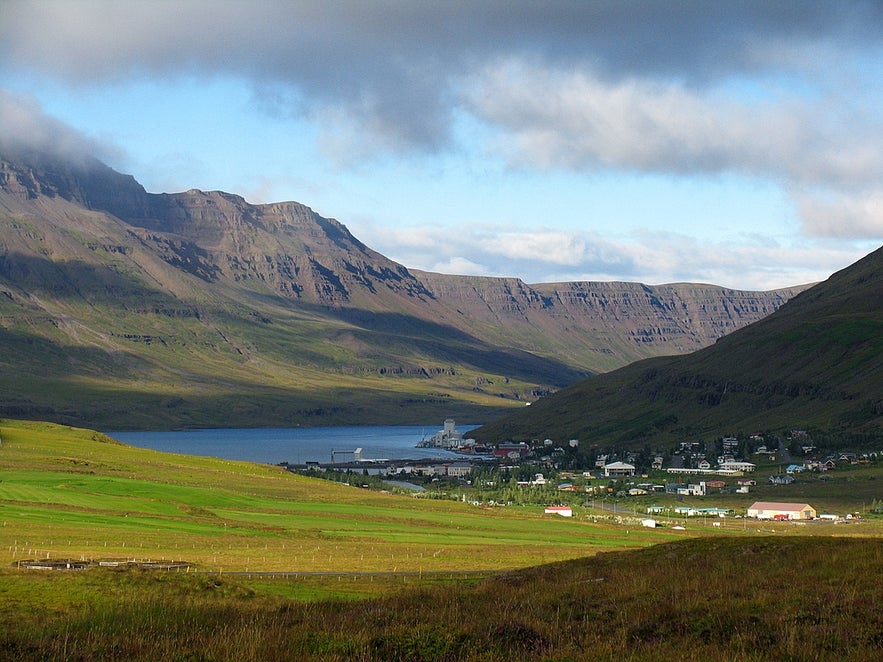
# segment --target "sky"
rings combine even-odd
[[[32,142],[75,153],[89,152],[153,191],[225,190],[255,203],[295,200],[343,223],[363,243],[407,267],[453,274],[516,277],[529,283],[570,281],[705,282],[739,289],[766,290],[822,280],[883,245],[883,3],[858,0],[746,1],[305,0],[286,2],[215,0],[1,0],[0,5],[0,144]]]

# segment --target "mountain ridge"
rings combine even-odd
[[[310,422],[426,421],[425,416],[487,417],[591,375],[649,356],[694,350],[777,309],[803,286],[763,293],[692,284],[653,286],[631,283],[527,284],[516,278],[450,276],[409,269],[370,249],[340,224],[295,201],[253,205],[240,196],[222,192],[149,193],[133,178],[90,158],[70,164],[44,157],[32,159],[0,158],[0,331],[24,354],[3,359],[8,372],[25,372],[36,345],[55,358],[52,374],[73,363],[85,373],[95,406],[70,395],[71,379],[18,381],[0,401],[0,412],[54,411],[54,421],[98,424],[114,418],[140,426],[256,424],[254,418],[281,425]],[[228,408],[238,390],[254,401],[239,420]],[[130,393],[125,410],[115,414],[110,387]],[[61,396],[54,400],[44,394],[48,385]]]

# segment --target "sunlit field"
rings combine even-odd
[[[543,514],[543,508],[483,508],[464,503],[387,494],[294,475],[278,467],[162,453],[122,445],[98,433],[46,424],[5,421],[1,427],[0,466],[0,561],[6,565],[25,559],[122,559],[184,561],[203,571],[361,572],[422,572],[509,569],[588,555],[601,550],[641,547],[690,534],[591,521],[585,516],[568,519]]]
[[[0,614],[0,657],[19,660],[291,660],[736,659],[867,660],[883,653],[880,613],[883,542],[880,519],[872,516],[850,524],[690,520],[684,529],[641,527],[641,513],[576,507],[573,519],[544,514],[541,505],[484,508],[463,502],[386,493],[295,475],[278,467],[162,453],[125,446],[99,433],[47,424],[1,421],[0,430]],[[81,570],[28,569],[56,564]]]

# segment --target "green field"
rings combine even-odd
[[[252,661],[323,660],[431,661],[600,660],[756,661],[779,660],[865,662],[883,656],[883,587],[878,579],[883,569],[883,544],[879,539],[783,536],[727,537],[690,539],[623,552],[614,552],[503,573],[475,581],[393,588],[387,579],[382,596],[361,600],[328,599],[330,586],[290,579],[256,582],[234,576],[96,569],[64,573],[4,573],[0,587],[0,656],[17,660],[209,660]],[[300,601],[279,596],[285,586],[301,586]]]
[[[453,501],[420,499],[374,491],[298,476],[273,466],[169,454],[126,446],[96,432],[47,424],[3,421],[0,431],[0,563],[9,564],[24,559],[95,559],[180,560],[209,571],[366,572],[435,572],[508,569],[583,556],[602,550],[638,547],[683,537],[684,532],[648,530],[594,523],[585,518],[566,519],[543,515],[543,508],[489,509]]]
[[[883,568],[883,522],[871,516],[849,526],[727,520],[722,527],[691,520],[686,530],[641,528],[638,512],[577,509],[573,519],[543,515],[540,504],[488,509],[456,501],[384,493],[296,475],[273,466],[169,454],[125,446],[97,432],[48,424],[0,420],[0,605],[0,658],[20,660],[441,660],[722,659],[865,660],[883,654],[880,572]],[[860,497],[872,493],[876,473],[863,468],[842,477],[844,485],[862,483]],[[75,563],[91,561],[79,571],[23,569],[18,562]],[[185,562],[177,569],[143,569],[132,562]],[[842,488],[836,488],[831,504],[853,503]]]

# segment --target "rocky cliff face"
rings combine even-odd
[[[175,194],[149,194],[134,180],[90,159],[68,165],[47,158],[0,160],[0,290],[0,322],[26,345],[37,337],[62,355],[77,354],[88,335],[90,346],[110,355],[109,371],[121,361],[152,366],[162,380],[179,380],[189,388],[208,374],[223,375],[233,384],[264,379],[288,384],[306,369],[333,381],[339,375],[407,376],[438,384],[420,399],[497,398],[506,403],[563,386],[586,374],[610,370],[644,357],[693,351],[775,310],[802,288],[768,292],[738,292],[708,285],[678,284],[651,287],[634,283],[568,283],[528,285],[517,279],[451,276],[410,270],[370,249],[339,223],[295,202],[253,205],[233,194],[193,190]],[[22,368],[8,357],[8,369]],[[174,355],[156,350],[174,348]]]
[[[766,292],[739,291],[710,285],[684,283],[653,286],[624,282],[576,282],[527,285],[519,280],[452,276],[414,272],[439,300],[453,302],[469,317],[509,327],[517,322],[535,329],[546,336],[558,338],[563,347],[582,347],[593,356],[593,365],[612,366],[651,356],[686,353],[707,346],[726,334],[765,317],[805,288],[798,287]]]

